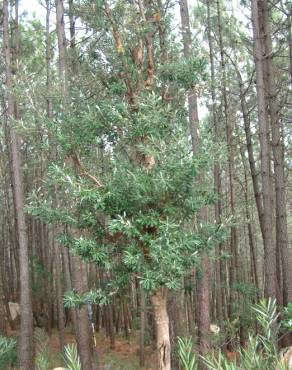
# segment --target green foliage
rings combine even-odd
[[[13,338],[8,338],[0,335],[0,369],[4,369],[9,366],[13,366],[16,364],[17,360],[17,343],[15,339]]]
[[[209,370],[272,370],[276,369],[281,370],[287,369],[281,361],[280,356],[278,352],[276,343],[278,335],[279,326],[277,323],[278,316],[276,302],[275,300],[270,299],[261,301],[252,307],[252,309],[256,315],[256,319],[262,332],[256,336],[250,334],[248,338],[248,343],[245,349],[241,348],[238,352],[238,361],[230,361],[220,350],[219,353],[215,351],[207,357],[200,358]],[[179,339],[179,348],[180,360],[184,370],[192,369],[191,364],[195,362],[195,356],[192,352],[192,344],[190,339]]]
[[[248,370],[251,369],[257,369],[266,368],[266,360],[263,355],[261,351],[259,349],[259,345],[258,338],[249,335],[248,341],[248,345],[246,349],[242,349],[241,352],[240,361],[242,365],[241,367]]]
[[[204,358],[203,361],[208,370],[236,370],[241,369],[237,367],[237,365],[233,362],[229,362],[227,358],[223,355],[221,351],[220,351],[218,355],[214,355],[210,358]]]
[[[198,369],[198,365],[196,356],[194,352],[193,353],[193,348],[192,339],[190,338],[178,338],[178,346],[179,346],[178,350],[180,362],[183,369],[184,370],[196,370]]]
[[[254,322],[254,313],[252,309],[252,305],[257,299],[257,290],[254,284],[246,282],[241,282],[234,283],[234,288],[239,294],[239,298],[237,301],[237,305],[233,305],[233,312],[237,313],[239,320],[240,326],[245,328],[247,332],[252,326]]]
[[[175,82],[181,87],[186,89],[190,89],[195,87],[200,82],[207,79],[206,66],[206,60],[198,57],[194,57],[187,60],[183,59],[179,62],[166,64],[161,67],[160,74],[162,79],[168,81]]]
[[[284,308],[284,320],[282,322],[283,327],[289,330],[290,331],[292,331],[292,302],[289,302],[287,306],[285,307]]]
[[[84,261],[92,262],[109,269],[112,265],[107,253],[108,251],[105,245],[101,243],[97,243],[95,240],[83,237],[75,238],[67,233],[59,234],[58,242],[63,246],[70,248],[72,252],[72,254],[81,256]]]
[[[36,328],[34,332],[35,347],[36,349],[35,366],[36,370],[50,370],[51,366],[51,362],[49,350],[49,339],[47,334],[44,330],[40,328]]]
[[[272,361],[277,355],[277,335],[279,331],[280,326],[277,321],[279,314],[277,310],[276,300],[268,299],[270,300],[262,299],[258,304],[254,305],[253,309],[255,312],[257,321],[261,327],[262,333],[258,335],[259,344],[260,342],[264,349],[267,359]]]
[[[34,294],[34,296],[39,298],[37,299],[39,299],[45,295],[45,282],[52,278],[51,274],[47,270],[44,265],[37,256],[32,256],[30,259],[30,270],[33,271],[35,278],[32,282],[32,290]]]
[[[81,364],[77,349],[77,346],[74,344],[69,344],[71,345],[66,345],[64,349],[64,359],[65,365],[68,370],[81,370]]]
[[[176,42],[165,44],[168,63],[163,63],[160,57],[158,33],[154,32],[157,26],[156,21],[144,22],[131,3],[123,1],[113,2],[110,6],[112,20],[96,12],[105,6],[102,1],[95,3],[84,1],[74,8],[86,26],[94,32],[102,30],[98,45],[92,40],[77,44],[75,52],[80,54],[80,63],[77,76],[70,76],[68,109],[57,110],[55,116],[48,129],[58,149],[58,160],[48,166],[44,185],[32,193],[28,199],[27,212],[47,223],[58,223],[69,231],[59,236],[59,242],[87,262],[92,262],[112,272],[115,280],[108,291],[97,291],[91,301],[104,305],[111,293],[122,287],[131,274],[135,274],[145,289],[152,291],[163,285],[171,289],[179,289],[182,278],[190,272],[193,266],[199,264],[199,252],[203,250],[208,252],[226,237],[223,226],[207,222],[199,226],[195,221],[196,215],[201,208],[210,206],[216,201],[212,181],[202,181],[208,171],[213,172],[213,158],[212,137],[206,137],[194,157],[188,137],[189,131],[184,97],[187,90],[193,88],[206,78],[206,58],[196,55],[186,60],[179,57],[180,44]],[[155,61],[155,76],[153,85],[149,88],[144,84],[147,77],[147,62],[145,54],[141,67],[133,59],[135,49],[150,31],[153,35],[153,57]],[[80,306],[89,299],[85,296],[79,296],[74,292],[69,292],[64,299],[67,307]],[[122,41],[122,50],[117,50],[112,32],[113,20]],[[171,36],[169,20],[161,14],[161,22],[166,40]],[[150,17],[160,11],[150,2],[145,8],[146,16]],[[147,166],[147,158],[151,158],[153,165]],[[93,179],[98,179],[102,186],[97,186]],[[75,164],[77,156],[82,164]],[[75,83],[75,78],[80,78],[80,84]],[[163,96],[169,92],[169,101]]]
[[[92,290],[83,294],[84,295],[80,295],[73,290],[71,290],[65,293],[64,298],[64,307],[67,308],[79,308],[83,305],[88,303],[92,303],[97,304],[101,306],[108,304],[109,304],[112,295],[116,294],[115,293],[114,291],[106,291],[99,289],[95,289],[97,290]]]

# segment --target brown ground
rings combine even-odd
[[[116,337],[115,349],[111,351],[109,339],[102,333],[96,333],[97,344],[96,348],[101,369],[104,367],[111,370],[136,370],[140,369],[149,370],[155,370],[154,364],[155,362],[155,355],[151,347],[147,346],[145,349],[146,366],[142,369],[139,365],[139,348],[137,335],[133,335],[129,340],[125,339],[122,335]],[[58,334],[58,333],[54,331],[50,339],[50,351],[53,355],[55,357],[54,362],[55,365],[61,366],[62,362],[57,362],[60,352]],[[70,333],[67,333],[65,338],[66,344],[75,343],[75,339],[74,335]]]
[[[97,343],[96,348],[101,370],[155,370],[155,355],[153,349],[149,346],[145,346],[145,358],[146,366],[142,368],[139,365],[139,356],[138,333],[132,333],[129,339],[124,338],[123,335],[117,335],[116,340],[115,349],[111,351],[109,339],[102,333],[96,333],[96,337]],[[60,350],[58,332],[54,330],[50,339],[50,349],[52,368],[64,365],[60,354]],[[68,344],[75,343],[75,336],[70,332],[70,328],[66,328],[65,343]],[[18,330],[14,330],[8,329],[8,336],[18,336]]]

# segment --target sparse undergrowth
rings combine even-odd
[[[7,338],[3,336],[0,335],[0,369],[5,369],[5,368],[9,369],[13,367],[16,363],[17,359],[17,350],[16,352],[17,343],[15,339],[13,338]]]
[[[195,354],[191,339],[183,338],[179,338],[179,352],[180,362],[183,370],[197,370],[199,361],[203,363],[208,370],[287,370],[288,366],[284,363],[278,350],[277,339],[279,334],[280,326],[278,322],[278,316],[276,302],[270,299],[268,300],[263,300],[256,304],[252,308],[256,316],[256,320],[260,328],[260,333],[256,335],[254,334],[249,334],[248,341],[246,348],[239,348],[238,352],[238,356],[235,361],[231,361],[224,355],[223,351],[213,351],[208,357],[202,357]]]
[[[224,353],[215,348],[208,356],[203,358],[196,354],[193,343],[191,338],[179,338],[178,343],[178,354],[182,370],[198,370],[200,362],[205,365],[206,369],[211,370],[285,370],[289,369],[283,360],[277,344],[277,339],[280,334],[280,324],[277,319],[279,315],[277,309],[276,302],[271,300],[263,300],[252,307],[259,329],[259,334],[250,333],[248,337],[248,341],[245,348],[239,348],[234,361],[230,361]],[[35,329],[35,336],[36,355],[35,362],[35,370],[50,370],[54,368],[54,360],[59,357],[58,362],[68,370],[81,370],[81,365],[76,345],[71,343],[66,346],[63,355],[53,355],[50,351],[49,338],[45,331],[41,329]],[[17,341],[13,338],[7,338],[0,335],[0,369],[16,369],[17,357]],[[132,370],[139,369],[138,361],[134,359],[123,359],[118,356],[110,354],[104,355],[104,364],[100,370]],[[290,329],[289,324],[290,317],[287,313],[282,323],[283,328]]]

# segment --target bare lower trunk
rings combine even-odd
[[[262,198],[261,196],[257,173],[252,140],[252,136],[250,124],[250,119],[247,106],[243,84],[242,78],[240,74],[239,70],[237,70],[240,92],[241,107],[243,116],[244,125],[246,140],[249,162],[250,169],[252,180],[254,194],[259,220],[262,236],[264,231],[263,220],[263,213],[264,213],[263,209]]]
[[[219,123],[216,116],[216,103],[215,80],[215,70],[214,59],[213,40],[211,32],[211,5],[210,0],[208,0],[206,6],[207,4],[207,29],[209,52],[210,66],[211,76],[211,88],[212,110],[212,119],[214,138],[215,143],[218,144],[220,140],[220,130]],[[222,246],[223,245],[219,245],[216,249],[215,275],[216,277],[216,316],[218,321],[223,322],[222,297],[221,269],[221,263],[220,258]],[[220,163],[216,160],[214,163],[214,189],[218,197],[218,198],[215,204],[215,219],[217,224],[221,223],[222,206],[221,203],[222,193],[221,178],[221,174]]]
[[[280,268],[282,262],[283,276],[283,294],[284,304],[288,304],[292,299],[292,268],[291,270],[292,256],[288,247],[288,238],[286,200],[285,168],[284,159],[284,144],[280,113],[281,109],[277,95],[277,85],[275,75],[276,75],[274,59],[270,21],[270,10],[267,2],[263,2],[264,12],[265,16],[263,21],[264,23],[266,38],[265,37],[266,47],[266,67],[267,71],[266,76],[266,87],[268,98],[271,124],[273,159],[275,180],[275,196],[276,218],[276,240],[277,254],[279,257],[279,262]],[[276,269],[280,272],[281,268]]]
[[[4,286],[2,277],[4,276],[3,272],[4,270],[4,265],[3,267],[2,262],[3,260],[1,255],[0,270],[0,318],[1,316],[0,325],[0,335],[7,335],[7,318],[6,314],[5,303]]]
[[[107,316],[109,328],[110,346],[110,347],[113,351],[115,348],[115,332],[114,327],[113,312],[113,308],[112,304],[109,304],[107,307]],[[124,308],[124,316],[126,332],[127,332],[126,337],[130,336],[129,335],[129,331],[127,322],[126,317],[126,312]]]
[[[204,262],[202,266],[203,273],[202,278],[198,282],[200,292],[204,293],[205,300],[198,299],[199,311],[201,313],[206,313],[203,317],[198,318],[200,351],[201,353],[205,352],[206,347],[208,347],[207,340],[207,334],[209,327],[210,317],[206,317],[209,315],[209,294],[210,286],[208,276],[208,272],[204,271],[205,265]],[[199,126],[198,105],[198,101],[195,89],[188,92],[188,102],[189,124],[189,128],[192,145],[192,151],[194,156],[198,153],[199,141]],[[184,56],[187,60],[191,55],[191,35],[189,15],[188,4],[188,0],[180,0],[180,8],[182,32],[183,40]],[[198,223],[206,222],[207,218],[206,209],[202,209],[198,215]],[[208,257],[203,256],[203,260],[207,261]],[[203,182],[203,178],[200,178],[200,182]]]
[[[209,295],[210,275],[210,261],[208,256],[203,256],[202,261],[202,272],[203,276],[201,277],[201,281],[198,285],[198,299],[200,303],[199,308],[200,311],[198,317],[199,341],[199,348],[200,354],[205,355],[208,351],[210,347],[209,329],[210,325],[210,299]]]
[[[3,37],[6,79],[7,97],[7,121],[9,129],[11,152],[11,162],[12,166],[14,199],[17,223],[17,231],[19,246],[20,278],[20,294],[21,316],[20,341],[19,340],[20,358],[20,370],[29,370],[33,369],[33,347],[32,343],[33,323],[32,307],[30,293],[29,272],[28,249],[28,244],[26,227],[24,209],[24,200],[20,152],[19,140],[11,122],[15,114],[15,99],[11,92],[12,85],[11,64],[11,51],[9,45],[9,23],[8,0],[3,0]]]
[[[93,370],[92,361],[92,351],[93,345],[90,331],[90,327],[87,310],[87,308],[84,304],[80,309],[76,309],[76,337],[78,349],[83,370]],[[73,286],[78,294],[83,294],[88,290],[87,281],[87,273],[81,260],[79,256],[73,256],[72,259],[72,264]]]
[[[276,247],[273,235],[272,193],[270,170],[270,146],[269,123],[269,119],[266,104],[264,74],[264,68],[265,52],[263,42],[264,37],[260,23],[259,23],[262,19],[259,8],[260,2],[257,0],[252,0],[251,6],[252,10],[252,16],[254,40],[254,55],[256,70],[258,117],[260,134],[261,164],[262,189],[263,197],[263,227],[264,249],[265,289],[265,295],[274,299],[277,295],[277,283],[276,260]]]
[[[171,368],[170,344],[169,327],[169,319],[167,311],[167,292],[166,288],[160,288],[150,297],[153,308],[155,324],[156,328],[156,339],[157,361],[157,370],[170,370]]]
[[[250,198],[249,200],[248,188],[247,167],[244,153],[244,149],[241,145],[240,151],[244,170],[244,191],[245,207],[245,211],[247,223],[248,238],[249,240],[250,251],[251,271],[252,281],[257,289],[256,298],[257,302],[259,299],[259,282],[257,269],[256,246],[254,232],[252,224],[250,211],[249,206]]]
[[[58,246],[54,239],[55,235],[54,233],[53,235],[53,247],[55,255],[55,259],[56,277],[56,290],[57,300],[58,322],[58,326],[60,346],[60,350],[63,351],[65,344],[65,322],[63,304],[63,293],[62,289],[61,272],[61,264],[60,251]]]
[[[142,368],[145,364],[145,322],[146,324],[145,317],[145,313],[146,315],[145,308],[146,308],[145,293],[144,289],[141,285],[140,294],[141,294],[140,311],[140,349],[139,353],[140,361],[140,365]]]
[[[221,6],[219,1],[216,2],[217,7],[218,29],[218,33],[220,52],[220,56],[222,92],[224,112],[224,116],[228,154],[228,179],[230,202],[230,211],[233,218],[236,218],[235,189],[234,179],[235,177],[235,167],[233,135],[234,122],[232,122],[231,110],[228,101],[227,82],[226,63],[224,51],[221,14]],[[231,228],[230,242],[231,262],[229,272],[230,296],[228,308],[230,318],[233,314],[233,306],[238,297],[235,290],[235,285],[238,278],[239,267],[238,264],[238,232],[237,228],[234,224]]]

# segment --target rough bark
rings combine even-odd
[[[210,265],[210,260],[208,256],[204,255],[202,258],[202,275],[199,280],[197,298],[198,296],[198,321],[199,343],[199,350],[202,355],[208,353],[210,346],[210,334],[209,330],[210,324],[210,271],[211,266]]]
[[[241,107],[244,125],[244,129],[245,133],[247,150],[248,154],[249,164],[253,187],[253,191],[256,204],[259,221],[261,232],[263,237],[263,206],[261,193],[256,166],[256,161],[255,161],[253,145],[251,128],[250,123],[250,119],[246,99],[246,94],[247,90],[244,90],[244,86],[243,82],[242,77],[236,65],[234,64],[237,74],[239,87]]]
[[[198,124],[199,120],[198,113],[198,108],[197,95],[195,90],[191,90],[188,94],[188,104],[189,126],[192,146],[194,153],[197,149],[198,139]],[[183,48],[184,56],[187,59],[191,57],[191,36],[189,15],[188,4],[188,0],[180,0],[179,4],[180,4],[181,25],[182,29]]]
[[[65,321],[63,305],[63,293],[61,277],[61,265],[60,250],[58,244],[54,241],[55,235],[55,233],[53,233],[53,248],[55,256],[55,261],[54,259],[55,264],[56,274],[56,286],[57,302],[58,322],[59,336],[60,350],[63,351],[65,344]]]
[[[264,249],[264,264],[265,286],[265,294],[267,297],[276,298],[277,294],[276,250],[276,246],[273,237],[273,228],[272,199],[272,192],[270,172],[270,146],[269,123],[269,118],[267,112],[265,93],[264,74],[264,66],[265,52],[263,42],[263,36],[261,32],[259,21],[261,17],[259,13],[259,0],[252,0],[251,4],[254,46],[254,58],[256,69],[257,104],[258,112],[258,117],[260,140],[261,164],[262,191],[263,197],[263,227]]]
[[[146,312],[146,300],[144,288],[141,285],[140,292],[140,335],[140,342],[139,359],[140,365],[141,367],[145,366],[145,326],[146,322],[145,318]]]
[[[167,311],[167,292],[166,288],[160,288],[151,295],[150,299],[153,307],[155,324],[156,332],[156,340],[157,362],[157,370],[171,370],[171,358],[170,347],[169,324],[169,319]]]
[[[67,55],[66,51],[67,45],[65,32],[64,17],[64,5],[63,0],[55,0],[56,12],[56,25],[58,42],[59,60],[59,71],[61,86],[61,91],[63,100],[63,104],[65,104],[65,99],[67,96],[68,91],[67,90]]]
[[[266,88],[271,126],[272,146],[275,183],[275,197],[276,219],[276,248],[280,258],[282,257],[283,283],[283,303],[286,304],[292,300],[292,255],[288,248],[287,212],[286,205],[287,201],[286,196],[285,175],[284,154],[284,145],[282,137],[282,130],[280,116],[280,112],[281,108],[278,101],[276,85],[276,71],[274,63],[274,58],[270,22],[270,13],[267,0],[261,2],[263,29],[266,37],[264,38],[265,44]]]
[[[221,75],[223,104],[224,116],[226,135],[226,139],[228,151],[228,179],[230,202],[230,211],[233,218],[236,218],[235,193],[234,181],[235,173],[234,153],[233,130],[234,122],[232,122],[227,95],[227,86],[226,63],[224,52],[224,48],[222,30],[221,9],[220,2],[217,0],[216,5],[217,3],[218,32],[220,53]],[[237,227],[233,225],[231,228],[230,241],[231,263],[229,274],[230,289],[229,306],[229,316],[232,317],[232,306],[237,298],[237,295],[234,289],[234,285],[237,280],[237,276],[239,272],[238,259],[238,232]]]
[[[76,337],[78,349],[79,354],[82,367],[83,370],[93,370],[92,357],[92,340],[90,330],[90,326],[88,318],[87,308],[85,304],[80,309],[76,309]],[[74,288],[78,294],[82,295],[88,290],[87,277],[87,272],[79,256],[72,256],[72,270],[73,284]]]
[[[2,335],[6,336],[7,334],[7,321],[8,323],[6,312],[5,302],[4,285],[4,280],[3,282],[4,274],[4,263],[3,265],[4,260],[2,251],[3,247],[1,244],[0,249],[1,247],[0,256],[1,260],[0,265],[0,318],[1,316],[0,325],[0,335]]]
[[[56,20],[59,55],[59,71],[61,86],[61,93],[63,105],[63,109],[65,110],[67,105],[68,91],[68,71],[67,48],[64,21],[64,7],[63,0],[55,0],[56,10]],[[78,350],[83,370],[92,370],[92,343],[86,305],[78,309],[75,310],[75,319],[73,314],[73,319],[75,328]],[[87,273],[84,269],[81,259],[77,256],[73,256],[72,259],[72,268],[73,286],[78,294],[83,294],[88,289],[87,282]],[[78,172],[75,165],[74,158],[72,160],[75,170]],[[75,232],[76,235],[79,236],[79,232]]]
[[[209,261],[207,255],[202,255],[202,277],[197,281],[198,289],[198,309],[199,313],[198,318],[199,346],[199,350],[201,354],[205,354],[208,350],[209,345],[208,340],[208,336],[210,324],[210,303],[209,299],[210,291],[210,276],[209,271],[205,270],[209,267]],[[198,101],[195,90],[194,89],[188,92],[189,129],[191,138],[193,155],[197,155],[199,144],[199,138],[198,134],[199,130]],[[191,57],[191,36],[189,15],[188,4],[188,0],[180,0],[180,8],[182,32],[184,52],[184,56],[186,59]],[[204,222],[207,218],[206,209],[201,209],[198,214],[198,222]],[[200,182],[202,182],[203,178],[200,178]]]
[[[287,21],[288,35],[288,39],[289,57],[289,67],[290,83],[291,87],[292,85],[292,6],[291,9],[290,8]]]
[[[3,39],[5,66],[7,96],[7,109],[6,111],[11,149],[11,159],[13,179],[14,189],[14,195],[17,223],[17,230],[19,246],[20,278],[20,295],[21,317],[20,339],[19,348],[19,362],[21,370],[31,370],[33,367],[33,345],[32,341],[33,333],[33,323],[32,306],[30,292],[29,272],[28,249],[27,233],[25,220],[24,207],[24,200],[20,152],[19,139],[12,125],[12,121],[15,114],[15,100],[12,94],[12,90],[13,84],[11,72],[11,52],[9,44],[9,23],[8,0],[3,0]]]
[[[52,46],[51,43],[50,24],[51,2],[50,0],[46,0],[46,79],[47,97],[46,102],[47,100],[47,115],[50,119],[51,118],[53,117],[52,104],[51,93],[52,89],[51,70],[51,63],[52,55],[51,57],[52,52],[51,50]]]
[[[257,290],[257,302],[259,299],[259,282],[257,264],[256,249],[256,245],[255,240],[250,211],[249,199],[248,188],[247,167],[244,153],[244,149],[241,145],[240,152],[244,170],[244,191],[245,207],[245,211],[247,226],[248,235],[250,251],[251,271],[251,275],[253,278],[253,282]]]
[[[219,145],[220,135],[220,126],[216,116],[216,104],[215,81],[214,51],[213,44],[213,40],[211,32],[211,20],[210,9],[211,5],[209,0],[208,0],[206,6],[207,4],[207,29],[209,52],[210,65],[211,89],[212,111],[212,119],[214,138],[215,143]],[[222,270],[220,257],[221,255],[222,245],[219,245],[216,249],[216,264],[215,268],[216,274],[216,315],[219,322],[223,321],[222,285],[222,281],[221,272]],[[215,219],[217,224],[221,224],[222,210],[222,206],[221,201],[222,197],[221,170],[219,161],[215,160],[214,165],[214,186],[218,199],[215,204]]]

